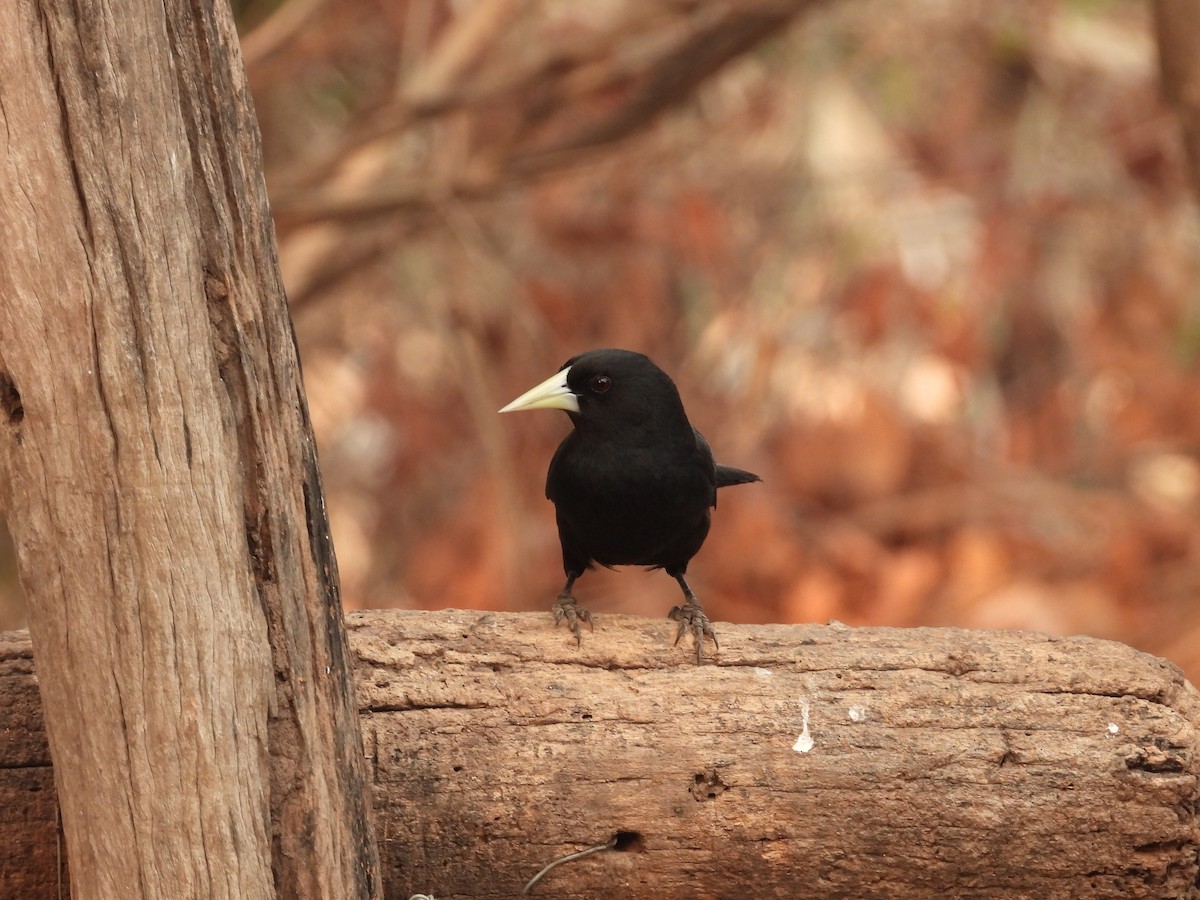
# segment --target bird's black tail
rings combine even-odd
[[[718,488],[722,487],[762,481],[760,477],[756,474],[730,466],[716,464],[716,484]]]

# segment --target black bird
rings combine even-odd
[[[555,624],[565,618],[579,643],[582,622],[592,623],[590,611],[578,606],[572,592],[575,581],[596,562],[606,566],[637,565],[664,569],[679,582],[686,602],[673,608],[668,617],[679,622],[675,643],[690,629],[700,664],[705,635],[719,645],[711,624],[685,578],[686,567],[706,539],[719,487],[761,481],[754,473],[716,463],[708,443],[687,419],[677,388],[668,375],[644,355],[622,349],[600,349],[568,359],[559,372],[502,408],[500,412],[544,408],[565,409],[575,426],[555,452],[547,473],[546,496],[555,504],[566,582],[554,606]]]

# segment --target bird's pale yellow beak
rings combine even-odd
[[[570,390],[567,383],[567,376],[570,369],[566,368],[556,373],[545,381],[526,392],[499,410],[500,413],[522,410],[543,409],[560,409],[576,413],[580,411],[578,399],[575,393]]]

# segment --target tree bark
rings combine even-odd
[[[404,899],[417,892],[448,898],[514,897],[545,864],[579,850],[614,843],[614,848],[556,866],[533,887],[531,896],[597,898],[796,897],[1195,898],[1200,855],[1196,813],[1200,792],[1200,698],[1175,666],[1120,644],[1092,639],[937,629],[850,629],[839,626],[720,626],[718,664],[697,667],[688,647],[671,647],[674,623],[603,615],[580,647],[545,614],[420,613],[388,611],[349,616],[363,732],[372,767],[387,897]],[[0,838],[38,849],[0,868],[0,886],[19,896],[55,881],[52,805],[36,787],[47,782],[27,646],[15,634],[0,640],[0,709],[25,710],[0,723]]]
[[[222,3],[19,0],[0,4],[0,424],[0,486],[26,597],[75,897],[365,897],[377,894],[378,872],[323,497],[261,174],[259,138],[228,8]]]

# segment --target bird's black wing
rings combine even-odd
[[[568,447],[569,441],[575,432],[571,432],[560,444],[554,453],[548,468],[545,489],[545,497],[552,501],[557,502],[560,489],[558,484],[561,479],[561,471],[563,464],[563,457],[569,452]]]

